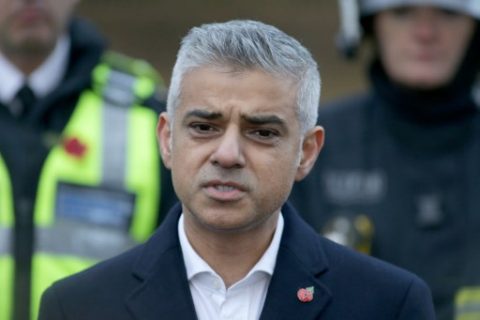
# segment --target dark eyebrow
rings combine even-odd
[[[244,115],[243,117],[246,122],[257,125],[276,124],[281,126],[282,127],[287,128],[287,125],[285,121],[279,117],[275,115],[266,115],[264,116],[260,115],[256,116],[248,115]]]
[[[218,112],[212,112],[204,110],[196,109],[189,111],[185,116],[184,118],[195,117],[204,119],[209,120],[213,120],[222,118],[222,114]]]
[[[275,115],[243,115],[242,117],[245,122],[255,125],[268,125],[274,124],[278,125],[284,129],[288,129],[287,123],[281,118]],[[189,119],[187,118],[194,117],[199,118],[207,120],[215,120],[222,119],[223,117],[222,113],[218,112],[213,112],[200,109],[195,109],[186,113],[184,119]]]

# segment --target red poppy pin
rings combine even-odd
[[[71,138],[66,138],[63,142],[63,146],[66,152],[70,155],[76,158],[81,158],[84,156],[87,149],[87,146],[78,139],[79,138],[73,137],[69,137]]]
[[[303,288],[299,289],[297,292],[297,296],[299,300],[300,301],[305,303],[313,300],[314,288],[312,285],[311,287]]]

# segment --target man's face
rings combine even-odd
[[[299,124],[296,113],[296,87],[289,82],[256,70],[233,72],[229,70],[203,67],[188,72],[183,81],[180,103],[175,112],[174,122],[170,123],[167,114],[161,114],[158,130],[163,159],[167,167],[171,168],[175,190],[183,206],[185,216],[203,228],[216,232],[237,232],[255,228],[277,213],[288,196],[295,179],[301,179],[308,172],[302,164],[305,156]],[[306,150],[315,158],[318,151]]]
[[[0,50],[7,55],[28,54],[39,54],[49,53],[52,49],[58,37],[64,30],[75,4],[79,0],[0,0]]]
[[[474,20],[468,16],[454,12],[426,6],[412,6],[384,11],[378,14],[375,19],[375,33],[377,37],[381,58],[387,72],[393,80],[406,86],[422,89],[433,89],[447,84],[454,76],[464,55],[474,30]]]

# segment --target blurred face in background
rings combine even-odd
[[[434,89],[447,84],[454,76],[463,58],[474,32],[475,22],[473,18],[463,14],[429,6],[406,6],[383,11],[377,14],[374,21],[374,32],[376,36],[381,59],[387,73],[394,81],[405,86],[421,89]]]
[[[64,31],[74,7],[78,0],[0,0],[0,50],[7,56],[48,54],[53,48],[58,38]]]

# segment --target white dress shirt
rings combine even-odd
[[[182,214],[179,220],[178,227],[178,232],[189,283],[198,320],[252,320],[259,319],[266,297],[267,291],[274,268],[282,234],[283,233],[284,221],[280,213],[275,232],[271,242],[269,246],[261,258],[245,277],[234,284],[227,288],[221,278],[196,252],[191,245],[186,235],[184,227],[184,218]]]
[[[0,52],[0,102],[8,106],[10,105],[19,89],[26,83],[32,90],[37,98],[42,98],[55,89],[60,83],[66,71],[68,63],[68,58],[70,47],[70,37],[64,36],[58,40],[54,49],[47,59],[27,77]]]

